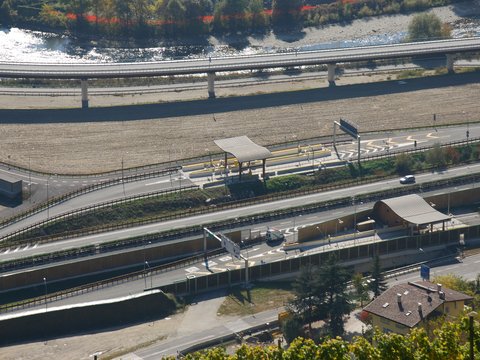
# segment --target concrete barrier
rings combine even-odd
[[[29,340],[47,340],[54,337],[83,332],[92,331],[97,332],[115,326],[123,326],[148,320],[162,318],[173,313],[176,309],[175,302],[158,289],[147,292],[120,298],[94,302],[55,307],[46,307],[24,312],[0,316],[0,344],[14,343]]]

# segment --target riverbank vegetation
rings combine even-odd
[[[19,26],[29,28],[47,29],[62,32],[66,31],[88,37],[155,39],[159,38],[192,37],[212,35],[262,33],[270,30],[281,31],[310,26],[318,26],[331,23],[346,22],[354,19],[385,14],[392,14],[424,10],[436,6],[441,6],[456,2],[459,0],[308,0],[148,0],[117,1],[99,0],[82,0],[74,1],[62,0],[33,2],[32,0],[0,0],[0,26]]]

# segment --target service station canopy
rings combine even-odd
[[[266,170],[265,169],[266,159],[272,156],[271,152],[264,147],[257,145],[246,136],[238,136],[240,137],[226,138],[227,139],[214,140],[215,144],[221,148],[225,153],[225,164],[227,164],[227,153],[232,154],[237,159],[239,166],[239,178],[241,181],[242,175],[242,164],[246,162],[250,163],[251,161],[258,160],[262,160],[262,177],[265,181]]]
[[[228,138],[224,139],[214,140],[215,144],[220,147],[223,151],[232,154],[239,162],[247,162],[255,160],[263,160],[268,158],[272,156],[271,152],[266,148],[256,144],[252,141],[246,136],[240,136],[238,137]]]
[[[404,196],[382,200],[377,202],[374,207],[374,213],[378,209],[380,204],[383,203],[392,211],[407,222],[413,225],[423,225],[444,222],[450,220],[450,216],[442,213],[436,210],[421,197],[417,193]]]

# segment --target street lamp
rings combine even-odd
[[[145,261],[145,263],[144,267],[146,266],[150,270],[149,275],[150,273],[150,289],[154,288],[153,287],[153,274],[151,270],[151,268],[148,262],[149,261]],[[146,287],[146,275],[145,277],[145,289]]]
[[[298,242],[298,233],[296,227],[296,216],[294,216],[293,221],[293,225],[294,237],[294,241]],[[300,215],[302,214],[298,215],[300,217],[303,215]]]
[[[338,230],[338,224],[343,224],[343,221],[341,219],[337,219],[335,229],[335,236],[337,236]]]
[[[352,197],[352,201],[354,206],[354,229],[353,227],[354,235],[354,244],[355,246],[356,236],[356,228],[357,222],[356,218],[357,206],[359,204],[355,203],[355,197]],[[361,205],[364,203],[362,202],[358,203]]]
[[[45,312],[47,312],[47,281],[46,277],[43,278],[45,293],[45,298],[44,296],[45,304]]]

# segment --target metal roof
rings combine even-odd
[[[387,206],[400,217],[413,224],[419,225],[443,222],[449,220],[450,216],[444,214],[436,210],[421,197],[417,193],[399,197],[379,201],[378,203],[383,203]]]
[[[256,160],[262,160],[268,158],[272,156],[271,152],[266,148],[256,144],[252,141],[246,136],[237,137],[215,140],[214,139],[215,144],[221,148],[224,151],[231,154],[240,162],[246,162]]]

